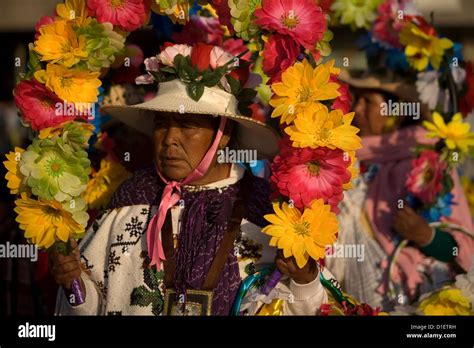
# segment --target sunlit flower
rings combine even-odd
[[[427,137],[432,138],[440,138],[445,140],[447,148],[454,151],[456,149],[465,153],[469,151],[469,147],[474,146],[474,133],[470,132],[470,124],[463,121],[461,113],[455,114],[450,122],[446,124],[442,116],[437,112],[433,112],[433,123],[427,121],[423,121],[424,127],[428,129]]]
[[[282,82],[275,83],[271,85],[274,95],[269,103],[275,108],[272,113],[271,117],[276,117],[281,116],[280,123],[285,123],[290,124],[295,118],[297,114],[303,110],[307,110],[322,105],[319,101],[334,99],[341,94],[338,92],[339,84],[330,81],[331,71],[331,61],[325,64],[318,65],[314,70],[309,61],[305,60],[302,62],[298,62],[286,70],[282,75]]]
[[[76,26],[81,27],[88,24],[91,19],[88,15],[86,7],[85,0],[65,0],[65,3],[60,3],[56,5],[56,12],[58,16],[64,20],[73,21]]]
[[[362,147],[360,137],[356,135],[360,130],[350,124],[354,117],[354,113],[343,114],[342,110],[333,110],[329,112],[327,107],[321,104],[320,106],[306,109],[297,115],[299,116],[294,120],[294,124],[285,128],[285,132],[289,135],[294,147],[311,147],[309,148],[326,147],[333,149],[337,148],[347,152],[353,151]]]
[[[270,245],[282,249],[284,257],[294,257],[299,268],[303,268],[310,257],[315,260],[324,259],[326,246],[336,243],[338,228],[338,222],[335,214],[330,211],[331,207],[324,204],[323,200],[319,199],[314,201],[309,208],[304,209],[303,214],[297,207],[290,207],[287,202],[283,202],[281,207],[279,202],[273,203],[273,207],[275,214],[268,214],[263,217],[272,224],[262,229],[262,232],[271,236]]]
[[[428,34],[420,28],[415,23],[408,23],[403,29],[400,34],[400,42],[405,48],[405,53],[411,66],[419,71],[424,71],[430,62],[434,69],[439,69],[445,51],[453,46],[453,42],[446,38],[440,38],[435,35]]]
[[[120,163],[109,159],[103,159],[101,162],[99,171],[94,171],[91,178],[87,184],[86,197],[87,202],[90,209],[101,209],[106,208],[113,194],[121,183],[128,178],[129,178],[130,174]]]
[[[74,220],[71,213],[66,210],[59,202],[52,200],[36,200],[28,198],[23,193],[21,198],[15,201],[16,206],[14,210],[17,214],[16,220],[19,224],[21,229],[25,230],[25,238],[31,243],[35,245],[39,248],[49,248],[57,241],[67,242],[70,238],[84,233],[84,226]]]
[[[300,209],[310,205],[311,202],[316,199],[323,199],[325,203],[330,204],[333,212],[339,213],[338,204],[343,198],[343,185],[349,183],[351,179],[351,174],[348,169],[350,162],[350,156],[346,158],[341,150],[337,149],[331,150],[324,147],[320,147],[315,149],[305,148],[292,148],[291,143],[288,138],[284,138],[280,144],[280,153],[274,160],[272,167],[272,175],[271,180],[277,187],[280,193],[293,201],[295,206]]]
[[[47,61],[54,63],[60,64],[66,67],[70,67],[78,62],[82,59],[86,59],[88,54],[86,50],[86,37],[81,35],[77,36],[73,29],[73,25],[72,22],[63,20],[56,20],[51,24],[43,26],[39,30],[40,34],[35,43],[34,51],[40,55],[42,61]]]
[[[314,0],[263,0],[261,7],[256,9],[254,13],[256,18],[255,23],[270,31],[275,31],[281,34],[290,36],[294,40],[307,49],[313,49],[318,41],[321,40],[326,29],[326,21],[325,16],[321,9]]]
[[[101,86],[101,82],[99,78],[100,72],[92,72],[74,69],[68,69],[64,67],[53,64],[48,64],[45,70],[38,70],[34,75],[39,82],[45,84],[47,88],[55,93],[60,98],[65,101],[79,104],[84,103],[93,103],[97,102],[99,92],[98,88]]]
[[[3,162],[3,163],[8,172],[5,176],[5,178],[7,181],[7,186],[10,190],[10,194],[17,194],[28,191],[24,175],[20,171],[20,162],[21,156],[25,150],[19,147],[15,147],[14,152],[12,151],[5,155],[8,160]]]
[[[464,297],[460,289],[449,288],[437,292],[431,295],[420,303],[419,310],[425,315],[471,315],[471,305],[468,298]]]

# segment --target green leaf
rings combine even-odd
[[[159,68],[160,72],[167,73],[175,74],[176,72],[176,70],[172,67],[168,66],[164,66],[164,67]]]
[[[220,69],[216,69],[215,71],[206,70],[206,71],[203,76],[202,81],[206,87],[212,87],[218,84],[225,72]]]
[[[187,84],[187,87],[186,87],[188,95],[195,101],[197,101],[200,99],[204,92],[204,84],[203,84],[199,82],[194,82]]]
[[[195,81],[197,76],[197,70],[190,66],[190,65],[185,64],[181,66],[181,67],[178,71],[178,75],[183,82],[188,83]]]
[[[229,75],[226,75],[226,78],[231,88],[231,93],[236,96],[240,93],[241,89],[241,87],[239,81]]]
[[[141,285],[140,287],[134,288],[131,294],[131,304],[140,306],[145,307],[152,303],[153,299],[152,298],[151,293],[145,286]]]

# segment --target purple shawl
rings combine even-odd
[[[176,259],[176,270],[174,280],[175,287],[178,294],[186,289],[200,289],[202,285],[229,223],[231,218],[232,210],[240,185],[248,185],[251,194],[247,205],[246,219],[263,228],[267,223],[262,216],[271,212],[270,193],[270,186],[266,180],[253,176],[247,170],[244,177],[236,183],[221,189],[210,189],[194,192],[186,190],[183,186],[181,197],[184,201],[184,207],[178,239],[178,248],[175,255]],[[164,185],[156,174],[153,165],[138,171],[128,180],[123,183],[115,193],[109,206],[111,208],[143,204],[158,205],[162,190]],[[232,251],[228,257],[221,276],[214,291],[213,306],[213,315],[228,315],[241,282],[237,259]]]

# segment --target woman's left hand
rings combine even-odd
[[[405,204],[403,209],[399,209],[395,217],[393,226],[395,229],[403,238],[413,242],[419,245],[426,245],[431,240],[432,236],[432,229],[425,220],[412,209],[407,205]]]
[[[284,275],[288,276],[293,279],[296,283],[301,284],[306,284],[311,282],[317,278],[319,272],[316,261],[310,258],[307,263],[304,267],[300,269],[297,265],[296,261],[294,257],[284,258],[282,250],[278,250],[277,255],[275,258],[275,262],[276,266],[280,272]]]

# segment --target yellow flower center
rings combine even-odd
[[[60,83],[62,88],[68,88],[72,86],[73,84],[73,80],[69,78],[67,78],[61,77],[60,79]]]
[[[425,183],[426,182],[431,182],[432,178],[433,180],[434,175],[433,170],[430,169],[425,172],[423,178]]]
[[[310,88],[300,87],[298,90],[298,101],[301,102],[305,102],[309,100],[311,96],[311,90]]]
[[[303,222],[298,222],[293,224],[294,233],[300,236],[309,236],[309,228],[310,226],[309,222],[305,221],[301,221]]]
[[[111,6],[115,8],[121,6],[123,2],[123,0],[111,0]]]
[[[294,29],[298,24],[298,20],[294,13],[290,11],[290,13],[282,18],[282,24],[289,29]]]
[[[318,162],[314,161],[312,161],[308,163],[308,171],[313,175],[319,175],[320,171],[320,167]]]

